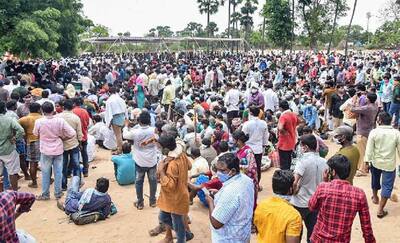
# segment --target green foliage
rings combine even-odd
[[[174,33],[170,28],[170,26],[158,26],[155,28],[150,29],[148,34],[145,35],[148,37],[172,37]]]
[[[0,6],[0,49],[13,51],[16,55],[29,55],[32,57],[56,56],[60,54],[64,56],[71,56],[77,53],[79,41],[79,35],[94,23],[84,17],[81,11],[83,6],[79,0],[54,0],[50,1],[46,0],[2,0]],[[30,42],[24,47],[21,42],[21,38]],[[34,47],[28,51],[26,47],[31,44]],[[26,32],[28,36],[24,36]]]
[[[177,36],[184,37],[202,37],[206,36],[205,30],[203,30],[203,28],[202,24],[194,22],[191,22],[187,24],[187,25],[182,31],[178,31],[177,34]]]
[[[252,15],[254,14],[257,9],[258,0],[245,0],[245,2],[243,6],[241,8],[241,16],[240,21],[241,25],[245,28],[245,38],[248,39],[249,34],[254,23]]]
[[[291,16],[290,8],[288,0],[271,0],[266,2],[264,6],[262,14],[266,19],[266,29],[268,38],[274,46],[279,47],[285,49],[289,48],[292,35],[292,26],[293,22]]]
[[[378,48],[399,48],[400,44],[400,20],[390,21],[385,22],[380,28],[379,27],[373,36],[371,42],[371,47]]]
[[[210,22],[206,28],[205,27],[206,33],[207,31],[210,35],[210,37],[214,37],[215,33],[218,32],[219,29],[218,28],[217,24],[214,22]]]

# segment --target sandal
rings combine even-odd
[[[45,201],[50,200],[50,197],[48,196],[38,195],[37,197],[36,195],[36,200],[39,201]]]
[[[144,206],[142,203],[140,204],[137,202],[135,202],[134,205],[138,210],[143,210]]]
[[[36,182],[35,184],[31,182],[31,183],[28,184],[28,187],[33,188],[38,188],[38,186]]]
[[[166,231],[165,227],[164,226],[160,224],[161,225],[159,225],[153,229],[149,231],[149,235],[152,237],[158,236],[160,234]]]
[[[383,213],[382,214],[378,214],[377,216],[380,220],[381,219],[388,215],[388,211],[383,210]]]

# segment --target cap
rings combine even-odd
[[[353,132],[353,130],[350,126],[344,125],[337,127],[334,131],[333,136],[343,135],[348,136],[352,136]]]

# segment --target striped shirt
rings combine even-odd
[[[224,224],[222,228],[216,229],[211,225],[212,237],[212,242],[217,243],[237,243],[250,242],[254,200],[254,186],[252,180],[244,174],[238,174],[224,183],[223,186],[215,196],[215,207],[211,216],[221,223]]]

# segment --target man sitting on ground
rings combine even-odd
[[[116,179],[119,185],[125,185],[134,184],[135,182],[135,177],[136,173],[135,168],[135,163],[133,159],[132,160],[131,150],[131,146],[129,143],[125,142],[122,146],[122,150],[123,154],[119,155],[112,156],[112,159],[111,159],[114,164],[115,174]]]
[[[96,212],[100,213],[99,219],[105,219],[110,215],[111,211],[111,197],[107,193],[109,186],[109,180],[105,178],[101,178],[97,179],[96,184],[96,188],[89,188],[82,192],[79,192],[80,180],[80,176],[74,176],[72,179],[72,186],[69,188],[67,196],[63,205],[60,201],[57,201],[57,206],[67,214],[69,215],[78,212],[83,212],[87,213]]]

